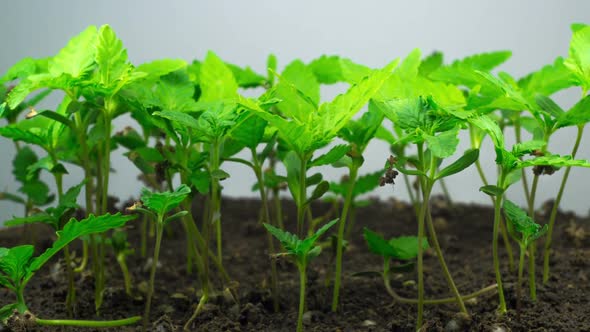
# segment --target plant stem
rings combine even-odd
[[[279,189],[277,188],[273,188],[273,199],[275,214],[276,224],[280,229],[284,229],[283,216],[282,206],[280,198]]]
[[[196,309],[195,310],[189,319],[185,324],[183,328],[184,331],[191,331],[190,327],[191,327],[192,323],[196,318],[202,310],[204,306],[208,301],[208,292],[204,292],[200,299]]]
[[[521,171],[522,173],[522,182],[526,201],[528,202],[530,199],[530,195],[527,175],[524,167]],[[518,144],[522,142],[521,133],[521,127],[520,123],[517,119],[514,123],[515,135],[517,145]]]
[[[419,213],[419,201],[418,203],[416,196],[415,198],[414,192],[411,186],[410,180],[407,174],[402,173],[403,179],[404,177],[404,182],[409,196],[410,202],[414,209],[416,217]]]
[[[307,263],[303,262],[297,264],[299,272],[300,280],[300,284],[299,305],[298,314],[297,327],[296,332],[303,332],[303,324],[302,320],[305,308],[306,285],[307,281],[306,271]]]
[[[89,252],[88,254],[89,248],[88,249],[89,246],[88,241],[84,240],[82,242],[82,248],[83,254],[81,263],[78,267],[74,269],[74,272],[79,273],[83,272],[87,266],[88,258]]]
[[[251,149],[253,164],[253,168],[257,179],[260,197],[261,197],[262,209],[262,221],[270,224],[274,226],[270,217],[267,195],[262,174],[262,169],[256,153],[256,149]],[[273,308],[274,312],[279,312],[278,285],[278,277],[275,259],[271,259],[271,290],[273,302]],[[275,253],[274,241],[272,235],[268,232],[266,232],[270,252]]]
[[[517,312],[520,312],[522,291],[521,293],[523,274],[525,258],[526,247],[525,247],[521,245],[520,247],[519,262],[518,269],[517,290]]]
[[[514,271],[514,266],[515,268],[512,246],[509,240],[509,238],[504,220],[501,217],[500,224],[500,228],[501,234],[506,251],[508,256],[509,266],[509,271]],[[481,179],[483,184],[487,186],[489,183],[482,168],[479,158],[475,163],[478,173]],[[492,195],[490,197],[493,207],[495,204],[495,199]]]
[[[76,293],[74,281],[74,274],[69,246],[67,244],[64,248],[64,254],[66,269],[68,276],[68,292],[66,298],[66,308],[69,316],[73,316],[73,305],[76,301]]]
[[[536,283],[535,262],[536,248],[536,244],[534,241],[528,246],[529,258],[529,267],[528,271],[529,279],[529,287],[531,299],[532,301],[536,301]],[[538,186],[539,174],[534,174],[533,181],[530,193],[528,205],[529,205],[529,216],[533,219],[535,219],[535,202],[536,194]]]
[[[502,284],[498,251],[498,233],[501,216],[501,212],[502,196],[498,196],[495,200],[494,205],[494,213],[493,236],[492,248],[493,254],[493,262],[496,279],[496,282],[498,286],[499,304],[499,312],[504,315],[507,311]],[[500,177],[498,184],[503,183],[503,176]]]
[[[131,278],[126,262],[126,257],[124,254],[120,253],[116,255],[116,259],[118,263],[123,274],[125,290],[126,294],[131,297],[132,296],[131,289],[132,287]]]
[[[211,197],[210,223],[216,227],[216,234],[217,256],[219,261],[223,262],[222,249],[222,239],[220,213],[220,190],[219,179],[216,177],[212,177],[210,198]],[[220,162],[220,143],[218,140],[214,140],[211,144],[210,157],[210,171],[213,172],[219,170]]]
[[[424,249],[423,247],[424,233],[424,222],[430,193],[431,185],[427,184],[422,188],[423,198],[418,217],[418,255],[417,262],[418,284],[418,304],[416,326],[416,330],[418,330],[422,327],[423,317],[424,295],[423,256]],[[424,156],[423,146],[420,142],[418,145],[418,159],[420,163],[422,171],[425,171]]]
[[[448,285],[450,289],[454,295],[455,300],[459,307],[461,311],[468,316],[470,316],[466,308],[461,295],[458,290],[448,268],[443,256],[437,236],[436,231],[433,224],[432,217],[429,207],[426,215],[429,232],[431,236],[430,238],[437,255],[440,264],[443,270],[443,273],[447,281]],[[429,201],[424,201],[427,203]]]
[[[385,259],[384,266],[383,278],[385,286],[388,293],[396,302],[404,304],[417,304],[419,299],[407,298],[403,297],[396,293],[391,286],[389,275],[389,259]],[[464,301],[471,299],[492,291],[496,289],[498,285],[494,284],[481,289],[469,294],[463,296],[460,298]],[[432,299],[425,299],[423,303],[426,305],[435,305],[452,303],[456,303],[457,299],[454,297],[446,297],[448,298]]]
[[[331,308],[334,313],[338,310],[340,287],[341,287],[342,271],[343,247],[344,231],[345,231],[348,212],[351,206],[354,193],[355,184],[358,173],[358,168],[354,162],[350,168],[349,177],[349,183],[344,204],[340,218],[338,222],[339,226],[338,227],[336,261],[336,267],[334,283],[332,307]]]
[[[451,209],[453,209],[453,202],[451,198],[450,192],[449,192],[443,177],[439,181],[444,196]]]
[[[156,273],[161,243],[163,232],[163,227],[162,216],[158,216],[156,227],[156,241],[151,269],[149,283],[147,293],[146,305],[144,313],[143,324],[143,332],[147,331],[147,328],[150,320],[150,316],[151,302],[154,290],[155,275]]]
[[[24,290],[25,284],[21,284],[19,288],[16,289],[16,293],[17,299],[16,308],[20,314],[25,313],[28,309],[28,308],[24,299]]]
[[[35,318],[35,324],[42,326],[66,326],[89,327],[105,328],[108,327],[116,327],[134,324],[141,320],[141,316],[134,316],[129,318],[117,320],[102,321],[82,320],[75,320],[45,319]]]
[[[300,164],[299,185],[300,183],[299,192],[299,201],[297,205],[297,233],[299,237],[303,237],[303,229],[305,216],[307,187],[306,182],[307,155],[300,157],[301,166]]]
[[[550,270],[549,263],[550,253],[552,241],[552,236],[553,230],[557,215],[558,210],[565,188],[572,167],[566,167],[559,189],[558,193],[554,202],[551,212],[548,224],[549,224],[548,230],[545,239],[544,255],[543,274],[543,282],[544,284],[548,283]],[[575,158],[580,144],[584,129],[583,125],[577,126],[577,134],[575,143],[571,154],[573,159]]]

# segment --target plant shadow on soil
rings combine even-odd
[[[495,311],[498,304],[496,293],[488,294],[467,302],[467,307],[472,316],[470,322],[458,319],[456,304],[427,306],[425,310],[425,331],[590,331],[590,282],[590,220],[567,213],[559,213],[554,238],[550,283],[545,286],[541,283],[542,263],[542,240],[539,246],[537,261],[538,301],[534,303],[529,300],[525,284],[521,312],[516,312],[515,283],[516,273],[509,272],[506,253],[501,242],[502,271],[509,312],[500,318]],[[417,227],[411,207],[405,203],[392,200],[388,202],[375,201],[369,207],[358,209],[356,227],[344,257],[344,277],[340,311],[336,315],[330,312],[332,288],[328,280],[333,273],[333,257],[329,248],[310,264],[305,331],[414,331],[416,306],[393,303],[380,278],[353,276],[358,271],[380,271],[383,260],[369,252],[362,236],[362,227],[368,227],[389,237],[415,234]],[[222,291],[213,297],[191,327],[193,331],[295,331],[299,288],[296,267],[288,261],[278,260],[280,303],[280,312],[273,313],[270,292],[270,256],[267,249],[266,233],[258,222],[259,200],[224,198],[222,208],[224,264],[232,280],[236,280],[239,305]],[[466,294],[495,283],[491,250],[493,211],[489,206],[457,204],[452,209],[441,199],[434,198],[432,212],[445,258],[461,293]],[[198,303],[198,279],[195,273],[186,275],[186,242],[179,222],[165,236],[156,282],[151,321],[153,331],[180,331]],[[145,260],[139,254],[139,231],[141,223],[139,218],[128,224],[129,239],[136,253],[127,259],[133,281],[135,298],[130,298],[125,294],[121,272],[110,254],[109,276],[100,317],[96,317],[94,310],[93,279],[89,271],[77,275],[77,294],[76,319],[116,319],[142,314],[144,304],[141,290],[145,288],[149,273]],[[44,318],[65,318],[66,284],[62,265],[55,258],[32,279],[25,292],[29,307],[38,316]],[[428,299],[451,296],[433,251],[428,249],[425,256],[425,291]],[[415,272],[392,275],[392,286],[403,296],[416,298]],[[23,243],[23,228],[16,230],[0,230],[0,246],[8,247]],[[34,228],[39,235],[37,243],[38,253],[51,245],[51,233],[47,227],[39,225]],[[292,225],[295,220],[295,208],[291,201],[283,201],[286,225]],[[94,331],[90,328],[41,327],[39,331]],[[11,300],[13,295],[1,288],[0,306]],[[142,331],[139,326],[113,328],[108,331]],[[313,207],[315,215],[319,215],[328,209],[328,205],[318,204]],[[537,217],[540,223],[546,222],[549,202]],[[194,211],[202,211],[196,202]],[[148,242],[148,258],[152,247]]]

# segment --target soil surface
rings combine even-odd
[[[516,311],[515,283],[516,273],[509,271],[506,253],[500,241],[502,269],[509,312],[503,316],[496,315],[498,301],[495,292],[466,302],[472,319],[463,321],[455,304],[425,307],[425,331],[590,331],[590,220],[567,213],[560,213],[556,225],[550,282],[546,286],[541,283],[542,263],[542,241],[539,242],[537,261],[538,301],[532,302],[528,296],[528,285],[523,285],[523,298],[520,311]],[[388,237],[416,234],[417,228],[412,208],[404,203],[375,201],[371,206],[357,210],[356,227],[345,255],[343,288],[340,312],[336,314],[330,312],[332,288],[329,280],[333,270],[331,249],[327,248],[308,268],[308,294],[305,331],[414,331],[416,306],[394,303],[385,289],[381,278],[354,274],[365,271],[380,271],[383,260],[369,252],[362,236],[362,227],[367,227]],[[259,201],[247,199],[223,199],[224,264],[231,278],[237,281],[238,304],[221,291],[212,298],[192,327],[192,331],[294,331],[297,313],[299,281],[295,266],[286,260],[278,260],[280,300],[281,312],[273,313],[269,287],[270,256],[268,251],[266,234],[258,223]],[[492,266],[491,243],[493,212],[488,206],[458,204],[451,209],[444,201],[435,199],[432,205],[432,211],[444,256],[460,291],[465,294],[496,283]],[[200,299],[196,274],[186,275],[186,245],[181,225],[177,223],[164,238],[151,315],[152,331],[180,331]],[[120,269],[110,253],[109,278],[100,317],[96,317],[94,309],[93,279],[89,271],[77,275],[77,294],[76,319],[117,319],[142,314],[149,269],[139,253],[139,231],[141,223],[138,219],[128,224],[129,237],[136,253],[127,259],[132,273],[135,297],[131,298],[125,294]],[[27,287],[25,297],[32,312],[43,318],[66,318],[65,306],[66,284],[62,259],[55,258],[35,275]],[[428,299],[451,296],[434,252],[430,248],[425,255],[425,288]],[[392,287],[403,296],[416,297],[416,273],[411,271],[392,275]],[[7,247],[22,243],[27,236],[21,230],[0,230],[0,246]],[[51,244],[51,231],[42,225],[35,229],[39,234],[36,249],[40,252]],[[290,202],[284,201],[285,223],[291,226],[295,221],[295,210]],[[47,328],[36,329],[42,331],[93,331],[89,328]],[[0,306],[9,302],[13,295],[4,289],[0,289]],[[131,327],[113,328],[108,331],[142,331],[140,325]],[[550,203],[536,218],[543,223],[547,220]],[[320,215],[328,209],[328,205],[316,205],[313,214]],[[513,243],[514,254],[518,257],[518,247]],[[151,256],[152,238],[147,253]]]

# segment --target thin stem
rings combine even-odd
[[[552,241],[552,237],[554,226],[556,219],[558,210],[568,179],[572,167],[567,167],[564,174],[560,185],[559,190],[552,208],[548,224],[549,224],[548,230],[545,239],[543,273],[543,283],[545,284],[548,282],[549,278],[550,269],[549,265],[550,253]],[[575,143],[571,154],[573,159],[575,158],[580,144],[584,129],[584,125],[580,125],[577,129],[577,134]]]
[[[501,216],[501,212],[502,196],[498,196],[495,200],[494,205],[494,213],[493,236],[492,250],[493,252],[493,262],[496,279],[496,282],[498,286],[499,304],[499,312],[504,315],[507,311],[502,284],[498,251],[498,233]],[[503,181],[502,176],[499,180],[500,185]]]
[[[466,308],[461,295],[458,290],[448,268],[443,256],[434,226],[431,213],[429,207],[426,215],[429,232],[431,236],[430,238],[433,246],[437,254],[438,259],[450,289],[454,295],[456,302],[463,313],[469,316],[469,314]],[[428,201],[425,200],[425,203],[428,204]]]
[[[423,246],[424,234],[424,224],[427,207],[430,193],[431,185],[427,184],[422,188],[423,194],[423,198],[418,217],[418,255],[417,262],[418,284],[418,306],[417,313],[416,330],[419,330],[422,326],[423,318],[424,296],[424,287],[423,264],[423,254],[424,250]],[[423,172],[425,170],[424,163],[424,155],[423,146],[420,142],[418,145],[418,159],[422,167]]]
[[[273,188],[273,200],[275,216],[276,225],[281,229],[284,229],[283,216],[282,206],[280,198],[279,189],[277,188]]]
[[[25,285],[24,284],[17,288],[16,293],[17,298],[16,309],[17,309],[19,313],[25,313],[28,309],[28,308],[24,299],[24,289]]]
[[[534,241],[528,246],[529,258],[529,267],[528,271],[529,279],[529,286],[530,294],[532,301],[536,301],[536,283],[535,262],[536,248],[536,244]],[[538,188],[539,174],[534,174],[533,181],[528,202],[529,208],[529,216],[535,220],[535,201],[537,189]]]
[[[132,287],[131,278],[126,262],[126,257],[124,254],[121,253],[117,254],[116,259],[118,263],[123,274],[125,290],[126,294],[131,297],[132,295],[131,291]]]
[[[82,251],[83,251],[82,255],[82,260],[80,264],[81,265],[74,269],[74,272],[79,273],[84,271],[87,265],[89,253],[88,254],[89,248],[88,249],[89,246],[88,241],[84,240],[82,242]]]
[[[66,298],[66,308],[69,316],[73,316],[73,306],[76,301],[76,293],[74,281],[74,274],[69,246],[66,245],[64,248],[64,254],[66,269],[68,276],[68,292]]]
[[[306,203],[305,205],[307,199],[306,194],[307,194],[306,189],[307,189],[306,180],[307,156],[302,156],[300,159],[301,163],[300,167],[299,182],[300,185],[299,190],[299,201],[297,205],[297,233],[301,238],[303,235],[303,230],[305,215]]]
[[[528,181],[527,175],[524,167],[521,171],[522,173],[522,181],[525,197],[527,201],[527,203],[530,199],[530,195]],[[514,126],[516,142],[518,144],[522,142],[521,133],[521,126],[518,120],[514,122]]]
[[[451,209],[453,209],[453,202],[451,198],[450,192],[449,192],[445,182],[444,178],[441,178],[439,181],[444,196]]]
[[[151,268],[150,277],[147,294],[146,305],[144,313],[143,326],[143,332],[147,331],[147,329],[150,319],[150,314],[151,304],[154,288],[155,276],[158,262],[161,243],[163,232],[162,216],[158,216],[158,220],[156,226],[156,242],[154,250],[154,254]]]
[[[210,199],[211,206],[210,217],[211,225],[215,225],[216,229],[216,234],[217,256],[219,261],[223,262],[222,249],[222,235],[220,215],[220,190],[219,179],[216,177],[212,177]],[[213,172],[219,170],[220,160],[220,143],[218,140],[214,140],[211,144],[210,157],[210,171]]]
[[[75,320],[45,319],[35,318],[35,324],[42,326],[66,326],[89,327],[105,328],[108,327],[116,327],[134,324],[141,320],[141,316],[134,316],[129,318],[117,320],[102,321],[82,320]]]
[[[257,179],[260,197],[261,197],[262,209],[262,222],[273,224],[270,215],[267,196],[262,175],[262,169],[256,153],[256,149],[251,149],[253,163],[252,165]],[[276,263],[276,259],[271,259],[271,290],[273,302],[273,308],[274,312],[279,312],[278,285],[278,277]],[[274,241],[272,235],[268,232],[266,232],[270,252],[275,253]]]
[[[185,324],[183,328],[184,331],[191,331],[191,326],[193,322],[202,310],[203,310],[204,306],[208,301],[208,292],[204,291],[203,295],[201,297],[197,306],[195,310],[189,319]]]
[[[520,311],[522,296],[522,281],[524,273],[524,265],[525,259],[526,247],[521,245],[520,248],[520,256],[518,262],[518,282],[516,285],[516,308],[517,312],[521,312]]]
[[[307,281],[306,270],[307,265],[306,262],[304,262],[298,265],[300,280],[300,284],[299,305],[298,314],[297,327],[296,332],[303,332],[303,316],[305,308],[306,285]]]
[[[341,284],[342,274],[343,244],[344,234],[348,212],[351,206],[354,193],[355,184],[358,172],[358,167],[353,163],[350,169],[349,178],[349,184],[342,212],[340,217],[337,240],[336,265],[333,293],[333,299],[331,308],[333,312],[337,312],[339,301],[339,296]]]
[[[412,205],[416,215],[417,217],[419,213],[419,202],[418,202],[413,190],[411,186],[410,180],[407,174],[402,173],[402,174],[406,188],[406,189],[408,193],[411,205]]]
[[[419,299],[410,298],[406,298],[401,296],[395,292],[391,286],[389,275],[389,261],[390,260],[386,259],[384,265],[383,279],[384,281],[385,287],[388,293],[396,302],[404,304],[417,304]],[[493,284],[469,294],[462,296],[461,299],[465,301],[475,298],[497,289],[497,285]],[[454,297],[446,297],[448,298],[432,299],[424,299],[424,305],[435,305],[452,303],[456,303],[457,299]]]

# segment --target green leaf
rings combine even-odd
[[[512,155],[516,157],[520,157],[525,155],[534,153],[537,150],[541,150],[545,147],[547,143],[545,141],[539,140],[530,140],[532,141],[527,141],[515,144],[512,149]]]
[[[561,116],[564,112],[564,110],[560,107],[550,98],[544,95],[539,94],[535,96],[535,100],[537,104],[541,109],[549,114],[553,117],[557,118]]]
[[[30,179],[25,182],[21,188],[18,190],[23,193],[29,197],[33,204],[37,206],[41,206],[49,203],[53,200],[54,196],[50,194],[50,190],[47,184],[39,180],[35,179]]]
[[[505,190],[497,186],[493,185],[487,185],[479,188],[479,192],[480,191],[490,196],[494,197],[498,197],[502,196]]]
[[[99,79],[99,83],[103,86],[110,89],[114,88],[122,81],[128,80],[132,67],[128,60],[127,51],[123,46],[122,42],[116,35],[109,25],[102,25],[98,32],[98,39],[96,45],[96,49],[95,60],[98,66]]]
[[[549,155],[547,156],[537,157],[537,158],[520,161],[517,164],[515,168],[520,169],[525,167],[536,166],[542,166],[565,167],[565,166],[572,167],[570,166],[579,167],[590,167],[590,163],[586,160],[580,160],[574,159],[570,156]]]
[[[187,198],[191,192],[190,188],[186,185],[182,184],[173,192],[168,191],[159,193],[150,191],[150,190],[144,187],[141,191],[141,198],[142,204],[162,217],[163,216],[170,211],[175,208]]]
[[[27,146],[25,146],[18,150],[13,160],[13,172],[12,172],[18,182],[24,183],[27,182],[27,167],[33,164],[38,161],[38,157],[32,149]]]
[[[194,185],[198,192],[202,194],[208,194],[210,188],[211,178],[208,173],[208,172],[201,170],[196,170],[191,173],[190,180],[191,184]]]
[[[12,139],[14,141],[21,141],[30,144],[36,145],[44,148],[47,147],[48,142],[46,142],[45,138],[35,133],[21,129],[13,125],[8,125],[10,126],[0,127],[0,135],[4,136],[4,137]]]
[[[313,201],[320,198],[329,190],[330,186],[329,182],[327,181],[321,181],[315,188],[305,204],[309,204]]]
[[[25,277],[26,276],[27,268],[32,258],[34,251],[34,247],[31,245],[22,245],[20,246],[16,246],[4,251],[0,256],[0,269],[10,280],[13,286],[18,288]]]
[[[255,72],[248,66],[242,68],[234,64],[226,63],[226,65],[232,72],[235,78],[238,85],[243,88],[251,88],[263,86],[266,82],[266,78],[263,76]]]
[[[515,230],[522,234],[522,242],[526,248],[529,244],[543,235],[547,232],[548,225],[542,226],[534,222],[532,218],[527,215],[525,211],[509,200],[505,200],[503,204],[503,209],[507,220],[511,223]]]
[[[267,230],[272,235],[276,238],[287,251],[288,253],[294,255],[298,255],[296,250],[298,246],[301,241],[297,236],[286,231],[284,231],[269,224],[263,223],[264,226]]]
[[[451,164],[446,167],[437,173],[435,179],[440,179],[460,172],[476,162],[479,156],[479,149],[472,149],[465,152],[464,155]]]
[[[186,67],[187,65],[186,61],[179,59],[163,59],[159,60],[156,60],[142,64],[136,67],[134,71],[137,72],[141,72],[146,74],[145,79],[155,79],[173,72],[177,71]]]
[[[212,170],[211,175],[212,179],[220,180],[224,180],[230,177],[230,175],[226,172],[220,169],[217,169],[213,171]]]
[[[178,126],[186,127],[194,129],[198,129],[200,128],[198,120],[189,114],[176,111],[157,111],[153,113],[153,116],[156,116],[164,118],[174,122]]]
[[[388,243],[394,248],[398,255],[395,259],[404,260],[409,260],[413,259],[418,256],[419,238],[414,236],[400,236],[389,240]],[[422,240],[422,249],[428,249],[429,245],[428,240],[424,237]]]
[[[564,58],[558,57],[553,64],[547,65],[539,70],[528,75],[518,81],[518,84],[521,88],[526,96],[534,97],[537,94],[549,96],[559,91],[569,87],[575,84],[575,78],[571,71],[564,65]]]
[[[425,140],[427,143],[429,148],[433,155],[439,158],[446,158],[454,154],[459,143],[458,134],[459,128],[443,132],[436,136],[424,135]]]
[[[590,121],[590,96],[586,96],[574,105],[571,109],[566,112],[561,114],[557,119],[556,127],[559,128],[570,126],[576,126],[583,125]]]
[[[381,256],[388,258],[392,258],[396,259],[398,256],[398,254],[394,248],[380,235],[372,231],[365,227],[363,230],[363,234],[368,246],[369,250],[374,253]]]
[[[313,160],[309,164],[309,168],[317,166],[328,165],[334,163],[340,159],[350,151],[350,146],[345,144],[337,145],[332,148],[328,153],[324,154]]]
[[[432,72],[439,68],[443,65],[443,56],[442,52],[434,51],[436,52],[433,52],[422,60],[420,65],[419,68],[419,74],[425,76],[427,76]]]
[[[45,212],[41,212],[39,213],[24,217],[16,218],[11,219],[4,222],[4,226],[18,226],[27,224],[38,223],[42,223],[46,224],[50,226],[55,230],[59,229],[59,221],[53,216]]]
[[[583,87],[584,91],[590,90],[590,26],[580,27],[574,31],[570,42],[569,57],[565,60],[564,64],[576,77],[579,85]]]
[[[55,56],[50,61],[48,67],[48,71],[53,77],[57,77],[63,74],[68,74],[73,78],[79,78],[87,74],[94,64],[96,50],[95,46],[97,35],[97,30],[96,26],[90,26],[77,36],[71,39],[65,47]]]
[[[257,116],[251,112],[243,112],[237,121],[238,125],[233,128],[230,133],[230,136],[238,142],[251,149],[255,149],[262,142],[267,125],[267,121]]]
[[[57,232],[58,239],[53,243],[52,247],[48,249],[41,255],[33,259],[27,269],[27,274],[25,278],[25,282],[29,280],[35,272],[39,269],[52,257],[71,242],[78,238],[86,235],[105,232],[108,230],[124,226],[126,222],[137,217],[133,215],[122,215],[118,213],[113,215],[109,214],[102,215],[97,217],[91,214],[88,218],[78,221],[72,218],[63,228],[62,230]]]
[[[314,249],[317,251],[319,249],[315,249],[314,246],[317,240],[333,226],[340,220],[337,218],[327,223],[321,227],[312,235],[307,237],[298,244],[297,250],[300,257],[307,255]],[[316,257],[320,252],[316,252],[312,257]]]
[[[485,115],[479,115],[481,116],[472,117],[468,119],[469,123],[482,130],[488,134],[492,140],[493,143],[496,148],[504,149],[504,137],[502,131],[497,122],[493,120],[489,116]]]
[[[233,99],[237,98],[238,85],[234,77],[232,72],[218,56],[210,50],[200,68],[200,80],[201,96],[199,100],[207,102],[229,99]]]

